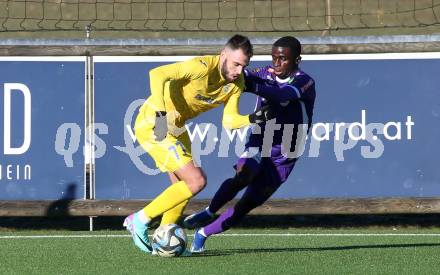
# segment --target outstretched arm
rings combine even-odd
[[[294,83],[278,84],[277,82],[261,78],[249,72],[245,73],[246,85],[246,91],[250,92],[274,102],[282,102],[294,100],[297,100],[302,97],[305,92],[306,92],[307,88],[314,84],[312,79],[307,80],[303,79],[299,80]]]
[[[238,104],[239,98],[241,93],[234,93],[225,104],[222,123],[225,128],[230,129],[240,128],[248,125],[252,123],[261,123],[274,118],[276,114],[272,110],[270,106],[268,105],[256,110],[255,112],[248,115],[240,115],[238,109]]]
[[[224,109],[222,121],[223,126],[228,129],[234,129],[243,127],[248,125],[251,123],[249,119],[249,115],[243,115],[239,114],[239,100],[241,93],[237,91],[237,92],[233,93],[225,104]]]

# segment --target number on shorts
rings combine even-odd
[[[180,157],[177,151],[177,147],[175,146],[179,146],[182,150],[185,156],[186,155],[188,154],[185,148],[181,142],[177,140],[175,145],[171,145],[168,149],[169,151],[173,151],[175,156],[177,160],[180,160]]]

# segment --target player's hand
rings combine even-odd
[[[276,114],[272,107],[269,105],[267,105],[257,110],[253,113],[249,115],[249,119],[251,123],[255,123],[259,124],[260,123],[265,122],[272,119],[276,117]]]
[[[166,137],[168,130],[167,124],[166,113],[165,111],[158,111],[157,113],[156,111],[155,124],[153,130],[155,137],[156,141],[161,141],[166,138]]]

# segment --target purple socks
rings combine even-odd
[[[234,214],[234,208],[232,207],[230,208],[229,208],[218,217],[215,221],[208,225],[203,228],[204,232],[207,237],[214,234],[218,234],[225,231],[226,230],[230,228],[223,228],[223,222]]]

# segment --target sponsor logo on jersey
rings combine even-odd
[[[200,101],[202,101],[209,104],[213,104],[217,103],[215,99],[208,97],[206,97],[200,94],[196,94],[194,98]]]
[[[222,93],[228,93],[231,87],[232,83],[228,83],[230,84],[225,84],[227,85],[223,86],[222,91]]]

